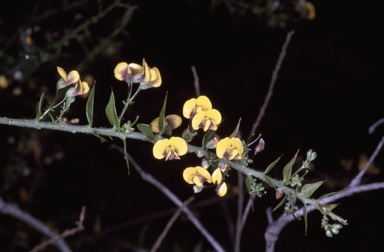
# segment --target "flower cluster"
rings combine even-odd
[[[217,109],[212,109],[212,105],[208,97],[204,96],[199,96],[197,99],[193,98],[185,102],[183,108],[183,116],[191,121],[191,126],[193,130],[203,129],[204,131],[211,130],[217,130],[218,126],[221,122],[222,118],[220,113]]]
[[[236,137],[227,137],[219,141],[217,137],[213,137],[208,143],[196,152],[198,157],[202,158],[201,166],[189,167],[184,170],[183,175],[184,180],[189,184],[193,184],[194,193],[200,192],[204,187],[216,186],[216,193],[220,196],[224,196],[227,192],[228,188],[225,182],[225,178],[229,170],[229,166],[223,161],[242,160],[244,153],[244,149],[242,141]],[[183,116],[189,120],[187,132],[193,131],[197,134],[197,130],[201,129],[208,134],[208,130],[215,133],[222,119],[220,112],[212,108],[212,104],[207,96],[200,96],[197,98],[191,98],[184,103],[183,110]],[[179,137],[164,138],[156,141],[153,147],[153,154],[155,158],[168,160],[179,159],[183,155],[187,153],[189,147],[184,135]],[[174,129],[181,125],[181,118],[177,115],[168,115],[163,118],[163,123],[164,133],[170,135]],[[160,134],[159,117],[151,122],[151,129],[153,133]],[[210,166],[215,168],[212,174],[208,171]],[[212,154],[209,149],[216,149],[216,155]],[[204,157],[210,156],[210,162]]]
[[[89,86],[87,82],[83,81],[80,80],[80,76],[78,72],[75,70],[70,71],[68,75],[65,70],[61,67],[57,67],[57,70],[60,76],[61,77],[57,83],[57,90],[64,88],[70,85],[74,85],[75,86],[69,88],[66,92],[65,98],[66,96],[67,98],[85,94],[89,92]]]

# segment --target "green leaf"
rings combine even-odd
[[[204,135],[202,142],[202,148],[205,149],[206,149],[207,143],[213,139],[216,131],[212,130],[208,130]]]
[[[115,129],[121,128],[120,127],[120,122],[117,115],[115,104],[115,100],[114,95],[112,90],[111,93],[110,98],[105,110],[107,118],[113,127]]]
[[[287,199],[287,195],[284,196],[284,197],[280,202],[272,211],[273,212],[279,208],[285,203]]]
[[[242,118],[240,118],[237,125],[235,129],[229,137],[229,138],[236,137],[237,137],[240,125],[241,119]]]
[[[338,192],[333,192],[327,193],[319,197],[318,200],[319,200],[329,197],[333,195],[335,195],[343,191],[336,191]]]
[[[41,111],[43,100],[44,92],[41,96],[39,101],[36,105],[36,120],[38,120],[39,119],[41,115]]]
[[[149,141],[153,142],[154,140],[154,136],[150,125],[144,124],[137,124],[137,127],[140,131]]]
[[[289,180],[291,177],[292,172],[292,168],[296,160],[298,154],[298,150],[296,153],[289,163],[287,163],[283,170],[283,174],[282,172],[283,178],[283,183],[286,184],[287,184]]]
[[[270,164],[268,166],[264,172],[264,174],[266,174],[277,164],[281,157],[281,156],[278,158]]]
[[[340,204],[319,204],[319,208],[318,210],[323,214],[327,214],[331,212],[333,212],[331,211],[339,205]]]
[[[166,110],[167,94],[167,92],[164,100],[163,106],[160,112],[159,119],[159,135],[162,135],[164,133],[166,124],[165,116]]]
[[[325,181],[321,181],[314,183],[306,184],[302,186],[301,191],[302,196],[307,198],[311,196],[324,182]]]
[[[267,181],[265,181],[271,188],[275,188],[275,186],[273,182],[268,178],[270,177],[265,176],[265,180]]]
[[[86,106],[86,115],[88,122],[88,126],[90,126],[91,127],[93,123],[93,116],[94,100],[95,88],[95,84],[94,84],[90,92],[90,94],[87,101]]]

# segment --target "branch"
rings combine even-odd
[[[55,236],[48,240],[39,244],[33,248],[30,252],[36,252],[40,251],[46,247],[51,244],[53,244],[60,239],[65,238],[83,230],[84,228],[83,224],[85,216],[85,206],[83,206],[79,217],[79,221],[77,223],[76,221],[76,226],[75,228],[66,230],[60,234]]]
[[[2,198],[0,198],[0,212],[4,214],[9,215],[24,222],[28,224],[38,231],[51,238],[56,237],[56,234],[43,223],[39,220],[27,213],[23,211],[13,204],[8,203],[4,202]],[[60,237],[59,238],[55,240],[55,241],[51,243],[56,246],[60,251],[65,252],[71,252],[71,250],[64,240]]]
[[[139,164],[134,160],[132,156],[126,153],[129,159],[129,161],[133,166],[139,173],[143,180],[151,184],[164,194],[176,205],[184,212],[188,218],[196,227],[202,234],[210,243],[217,252],[223,252],[225,251],[221,246],[215,239],[205,228],[201,223],[188,208],[184,204],[176,195],[160,182],[151,175],[143,171]],[[125,152],[119,147],[114,145],[113,148],[117,149],[121,152]]]
[[[182,211],[182,208],[179,208],[168,222],[162,233],[160,235],[153,246],[150,251],[153,252],[157,251],[158,248],[168,232],[174,223],[180,215]],[[190,204],[194,199],[194,197],[193,196],[183,203],[183,207],[184,207]]]

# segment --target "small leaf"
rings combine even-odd
[[[229,137],[229,138],[236,137],[237,137],[240,125],[241,119],[242,118],[240,118],[237,125],[235,129]]]
[[[323,214],[327,214],[331,212],[333,212],[331,211],[335,208],[340,204],[319,204],[319,211]]]
[[[154,136],[150,125],[144,124],[137,124],[137,127],[140,131],[149,141],[153,142],[154,140]]]
[[[41,111],[43,100],[44,93],[42,93],[42,94],[39,101],[36,105],[36,120],[38,120],[39,119],[41,115]]]
[[[206,149],[207,143],[213,139],[216,131],[212,130],[208,130],[204,135],[202,142],[202,148],[205,149]]]
[[[306,184],[302,186],[301,191],[302,196],[307,198],[311,196],[324,182],[325,181],[321,181],[314,183]]]
[[[120,122],[117,115],[115,104],[115,100],[113,92],[111,90],[111,93],[110,98],[105,110],[107,118],[113,127],[115,129],[121,128],[120,127]]]
[[[100,139],[101,143],[105,142],[109,142],[104,138],[102,137],[98,131],[93,131],[93,135],[94,135]]]
[[[160,110],[159,121],[159,126],[160,130],[159,135],[162,135],[164,133],[166,124],[165,114],[166,112],[167,92],[166,94],[163,105],[161,112]]]
[[[318,200],[319,200],[329,197],[333,195],[335,195],[343,191],[339,191],[337,192],[333,192],[327,193],[319,197]]]
[[[284,196],[284,197],[280,202],[272,211],[273,212],[279,208],[285,203],[287,199],[287,195]]]
[[[268,165],[268,166],[264,172],[264,174],[266,174],[277,164],[281,157],[280,155],[280,157],[275,160],[275,161]]]
[[[289,180],[291,177],[292,172],[292,168],[296,160],[298,154],[298,150],[296,153],[289,163],[287,163],[283,170],[283,174],[282,172],[283,178],[283,183],[286,184],[287,184]]]
[[[87,101],[86,106],[86,115],[88,122],[88,126],[90,126],[91,127],[93,123],[93,114],[94,102],[95,84],[94,84],[90,92],[90,94]]]
[[[275,188],[275,186],[273,182],[268,178],[270,177],[265,176],[265,180],[267,181],[265,181],[270,187]]]

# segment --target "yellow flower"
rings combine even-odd
[[[60,89],[72,84],[76,83],[80,80],[80,76],[78,72],[75,70],[70,71],[68,75],[67,75],[66,71],[62,68],[57,66],[57,70],[61,78],[57,83],[57,89]]]
[[[166,139],[158,140],[154,145],[153,150],[153,154],[155,158],[160,159],[165,158],[165,160],[181,159],[180,158],[180,156],[184,155],[188,152],[188,147],[186,142],[183,138],[179,137],[171,137],[170,139]]]
[[[146,89],[150,88],[159,87],[162,83],[161,75],[157,67],[149,68],[148,66],[144,59],[143,58],[143,62],[144,74],[143,79],[140,83],[141,90],[142,89]]]
[[[180,116],[173,114],[171,115],[167,115],[165,118],[165,132],[171,133],[173,129],[174,129],[178,128],[181,124],[182,123],[182,119]],[[150,125],[151,125],[152,132],[157,133],[161,132],[160,131],[159,121],[159,117],[152,121]]]
[[[80,82],[78,82],[75,86],[68,89],[65,96],[68,97],[72,97],[85,94],[89,92],[90,89],[88,83],[84,81]]]
[[[190,184],[194,184],[199,187],[202,187],[204,182],[212,183],[210,182],[212,181],[210,173],[205,169],[200,166],[195,166],[197,167],[190,167],[186,168],[183,172],[183,177],[186,182]]]
[[[205,131],[210,130],[217,130],[217,125],[220,124],[220,123],[222,119],[221,115],[219,111],[215,109],[211,109],[207,111],[201,111],[199,112],[193,117],[192,122],[192,128],[195,130],[199,130],[197,129],[201,128]]]
[[[216,189],[216,194],[217,192],[218,196],[222,197],[223,196],[227,193],[227,186],[225,182],[223,182],[223,183],[219,185]]]
[[[212,174],[212,183],[217,184],[219,185],[222,181],[222,172],[220,168],[216,168],[214,172]]]
[[[203,111],[207,111],[211,109],[212,109],[212,105],[208,97],[204,96],[200,96],[196,99],[197,98],[192,98],[185,102],[183,108],[183,116],[188,119],[191,118],[193,118],[196,113]]]
[[[309,20],[313,20],[316,16],[316,11],[314,5],[310,2],[305,2],[305,7],[308,13],[307,15],[307,19]]]
[[[221,158],[225,157],[229,160],[236,159],[242,159],[242,155],[244,150],[243,145],[240,139],[235,137],[231,138],[227,137],[218,142],[216,150],[216,153],[219,158]]]
[[[117,80],[124,81],[128,83],[138,83],[142,81],[143,79],[144,72],[144,68],[140,65],[135,63],[131,63],[129,64],[125,62],[121,62],[116,65],[116,66],[114,70],[114,75]]]

